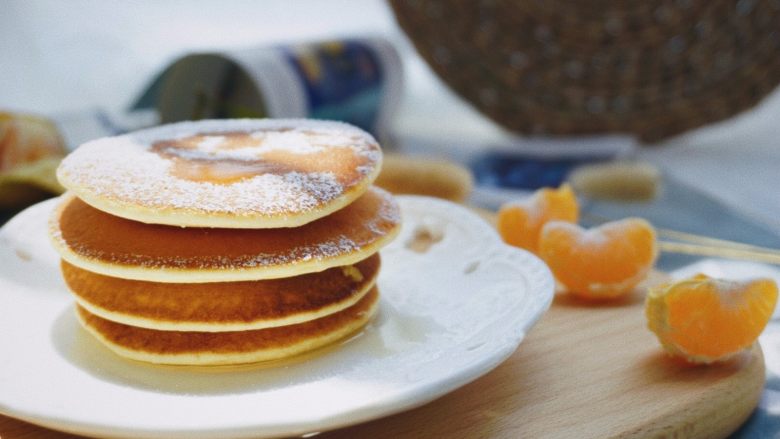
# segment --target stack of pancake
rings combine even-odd
[[[323,346],[352,334],[368,322],[378,306],[378,292],[375,285],[380,265],[378,250],[394,238],[400,227],[400,210],[390,194],[371,185],[381,168],[382,154],[377,142],[365,132],[346,124],[304,120],[217,120],[175,124],[85,143],[66,158],[58,168],[58,180],[68,189],[51,220],[51,238],[62,259],[62,274],[77,303],[77,315],[85,329],[121,356],[154,363],[202,365],[243,363],[283,358]]]

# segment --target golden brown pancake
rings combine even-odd
[[[136,360],[164,364],[195,365],[237,364],[278,359],[288,357],[318,348],[346,337],[365,325],[376,311],[378,303],[378,293],[376,287],[354,305],[337,313],[315,320],[294,325],[248,331],[224,332],[193,332],[159,331],[135,327],[109,321],[90,313],[81,307],[77,307],[77,313],[82,325],[100,341],[119,355]]]
[[[260,119],[210,120],[172,124],[119,136],[100,139],[86,143],[64,159],[57,172],[60,183],[90,205],[114,215],[142,222],[194,227],[249,228],[296,227],[325,216],[348,205],[366,191],[380,171],[382,154],[377,142],[364,131],[343,123],[310,120]]]
[[[80,305],[91,313],[112,321],[133,326],[159,330],[219,332],[260,329],[301,323],[329,315],[351,306],[366,294],[374,284],[380,268],[380,256],[376,254],[354,265],[332,268],[322,272],[281,279],[253,281],[197,284],[161,283],[114,278],[89,272],[62,261],[61,268],[66,283]]]
[[[400,209],[390,194],[378,188],[371,188],[360,198],[346,207],[326,217],[296,228],[276,229],[231,229],[187,228],[140,223],[111,215],[94,208],[75,197],[66,196],[52,218],[51,235],[55,247],[66,261],[86,270],[113,277],[160,282],[187,283],[221,282],[289,277],[355,263],[375,253],[394,238],[400,228]]]

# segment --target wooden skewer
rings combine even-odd
[[[769,256],[780,259],[780,250],[767,247],[758,246],[729,240],[710,237],[687,232],[682,232],[674,230],[662,228],[656,228],[659,237],[682,241],[686,242],[691,244],[685,244],[673,242],[662,242],[667,248],[661,250],[664,251],[678,253],[708,255],[717,256],[711,252],[718,250],[740,250],[732,254],[747,257],[752,254],[760,254],[760,257]],[[597,223],[603,223],[611,220],[610,219],[593,214],[587,213],[582,216]]]
[[[773,253],[780,255],[780,251],[771,248],[758,246],[734,241],[710,237],[686,232],[682,232],[668,229],[658,228],[657,230],[659,236],[676,240],[702,244],[727,247],[737,249]]]
[[[659,241],[659,248],[662,252],[684,254],[706,256],[721,257],[731,259],[736,259],[780,265],[780,252],[769,252],[748,250],[718,246],[713,246],[698,244],[684,243],[664,241]]]

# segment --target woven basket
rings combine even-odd
[[[390,0],[399,23],[434,70],[452,88],[490,118],[509,129],[524,134],[569,135],[623,132],[636,134],[643,142],[654,142],[699,126],[725,119],[753,106],[780,82],[780,0],[657,0],[637,1],[615,0]]]

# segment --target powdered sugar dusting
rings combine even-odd
[[[221,145],[227,139],[223,136],[204,136],[203,140],[199,143],[197,149],[205,153],[210,154],[214,154],[217,150],[219,145]]]
[[[84,144],[62,162],[57,174],[65,186],[78,192],[85,191],[95,197],[133,204],[156,210],[174,209],[193,212],[220,213],[242,216],[270,216],[312,211],[338,198],[351,187],[374,173],[381,162],[381,150],[370,135],[354,127],[341,123],[305,120],[218,120],[173,124],[116,137],[101,139]],[[195,161],[206,166],[213,161],[239,163],[265,160],[264,155],[274,151],[300,156],[326,152],[331,148],[350,148],[355,161],[354,173],[358,176],[347,181],[337,169],[312,171],[285,168],[277,172],[260,171],[227,184],[181,178],[171,174],[174,160]],[[176,150],[171,156],[160,155],[151,150],[153,143],[182,142],[182,146],[164,147],[166,152]]]
[[[401,211],[399,206],[392,194],[384,190],[375,187],[370,190],[382,197],[382,202],[375,218],[366,223],[366,227],[374,233],[377,234],[386,234],[387,224],[397,225],[402,223]]]

